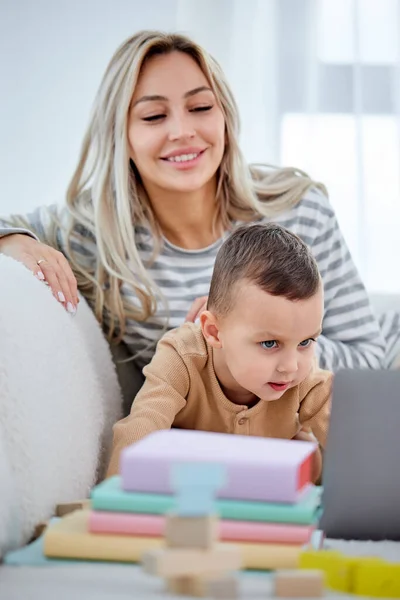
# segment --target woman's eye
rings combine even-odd
[[[265,341],[261,342],[261,347],[265,349],[272,349],[276,347],[277,346],[277,342],[275,340],[271,340],[269,341]]]
[[[161,119],[165,117],[165,114],[156,114],[158,115],[154,115],[147,117],[145,117],[141,120],[148,122],[153,122]]]
[[[190,108],[190,112],[204,112],[209,111],[214,107],[211,105],[207,106],[202,106],[191,109]]]
[[[311,345],[315,340],[314,338],[310,338],[301,342],[300,342],[299,346],[303,347],[307,347]]]

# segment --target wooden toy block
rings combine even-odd
[[[232,574],[228,574],[226,575],[208,580],[207,585],[207,592],[208,596],[216,599],[220,599],[233,600],[239,597],[239,582],[237,578]]]
[[[305,551],[300,553],[299,558],[299,567],[302,569],[315,569],[322,570],[325,574],[325,584],[334,590],[343,592],[352,593],[353,589],[354,570],[358,558],[350,556],[346,556],[337,551],[322,550],[324,551]]]
[[[282,570],[275,573],[275,595],[278,597],[305,598],[322,597],[324,594],[324,573],[320,570]]]
[[[179,595],[184,595],[196,597],[210,597],[218,599],[229,599],[233,600],[238,597],[239,591],[239,583],[234,574],[224,574],[220,576],[210,576],[192,577],[188,576],[184,577],[171,578],[167,580],[167,591],[172,594]]]
[[[371,597],[400,598],[400,563],[392,563],[376,558],[369,558],[359,558],[356,564],[354,572],[354,586],[353,593],[359,595]]]
[[[224,544],[216,546],[213,550],[199,550],[188,548],[180,549],[176,548],[160,549],[155,549],[145,553],[142,557],[142,564],[145,572],[162,577],[178,577],[202,575],[206,573],[210,574],[236,570],[241,568],[242,564],[242,558],[240,550],[235,545]]]
[[[174,548],[194,548],[207,550],[212,548],[218,538],[218,521],[215,515],[211,515],[196,517],[182,517],[175,514],[170,514],[166,516],[165,531],[165,535],[167,546]]]
[[[55,514],[58,517],[62,517],[77,510],[85,509],[90,507],[90,500],[84,500],[75,502],[67,503],[61,503],[56,505]]]
[[[34,532],[31,541],[33,541],[40,537],[44,532],[46,529],[48,525],[48,522],[44,521],[37,524],[34,530]]]
[[[198,578],[189,576],[178,577],[168,578],[166,581],[166,588],[168,593],[176,595],[180,595],[198,597],[203,597],[206,595],[203,589],[199,589],[198,582]]]

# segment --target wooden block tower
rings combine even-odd
[[[175,594],[201,597],[228,598],[232,599],[238,597],[238,583],[235,572],[242,567],[242,559],[240,551],[235,545],[218,545],[218,517],[215,513],[214,500],[217,490],[225,484],[225,469],[219,464],[197,462],[177,464],[173,465],[171,471],[171,483],[175,493],[176,504],[175,511],[167,514],[165,533],[166,548],[150,551],[144,554],[142,562],[144,569],[147,573],[166,578],[168,591]]]

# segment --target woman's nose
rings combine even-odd
[[[189,139],[194,137],[196,133],[192,123],[189,115],[179,114],[170,117],[170,128],[168,137],[170,141],[176,141],[180,139]]]

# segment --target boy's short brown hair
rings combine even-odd
[[[208,300],[208,308],[214,311],[220,316],[225,316],[233,307],[236,296],[236,286],[239,281],[245,281],[257,285],[264,291],[276,296],[281,296],[293,301],[311,298],[318,291],[320,284],[320,275],[316,261],[306,244],[296,235],[279,225],[270,223],[239,226],[225,241],[218,252],[215,263]]]

